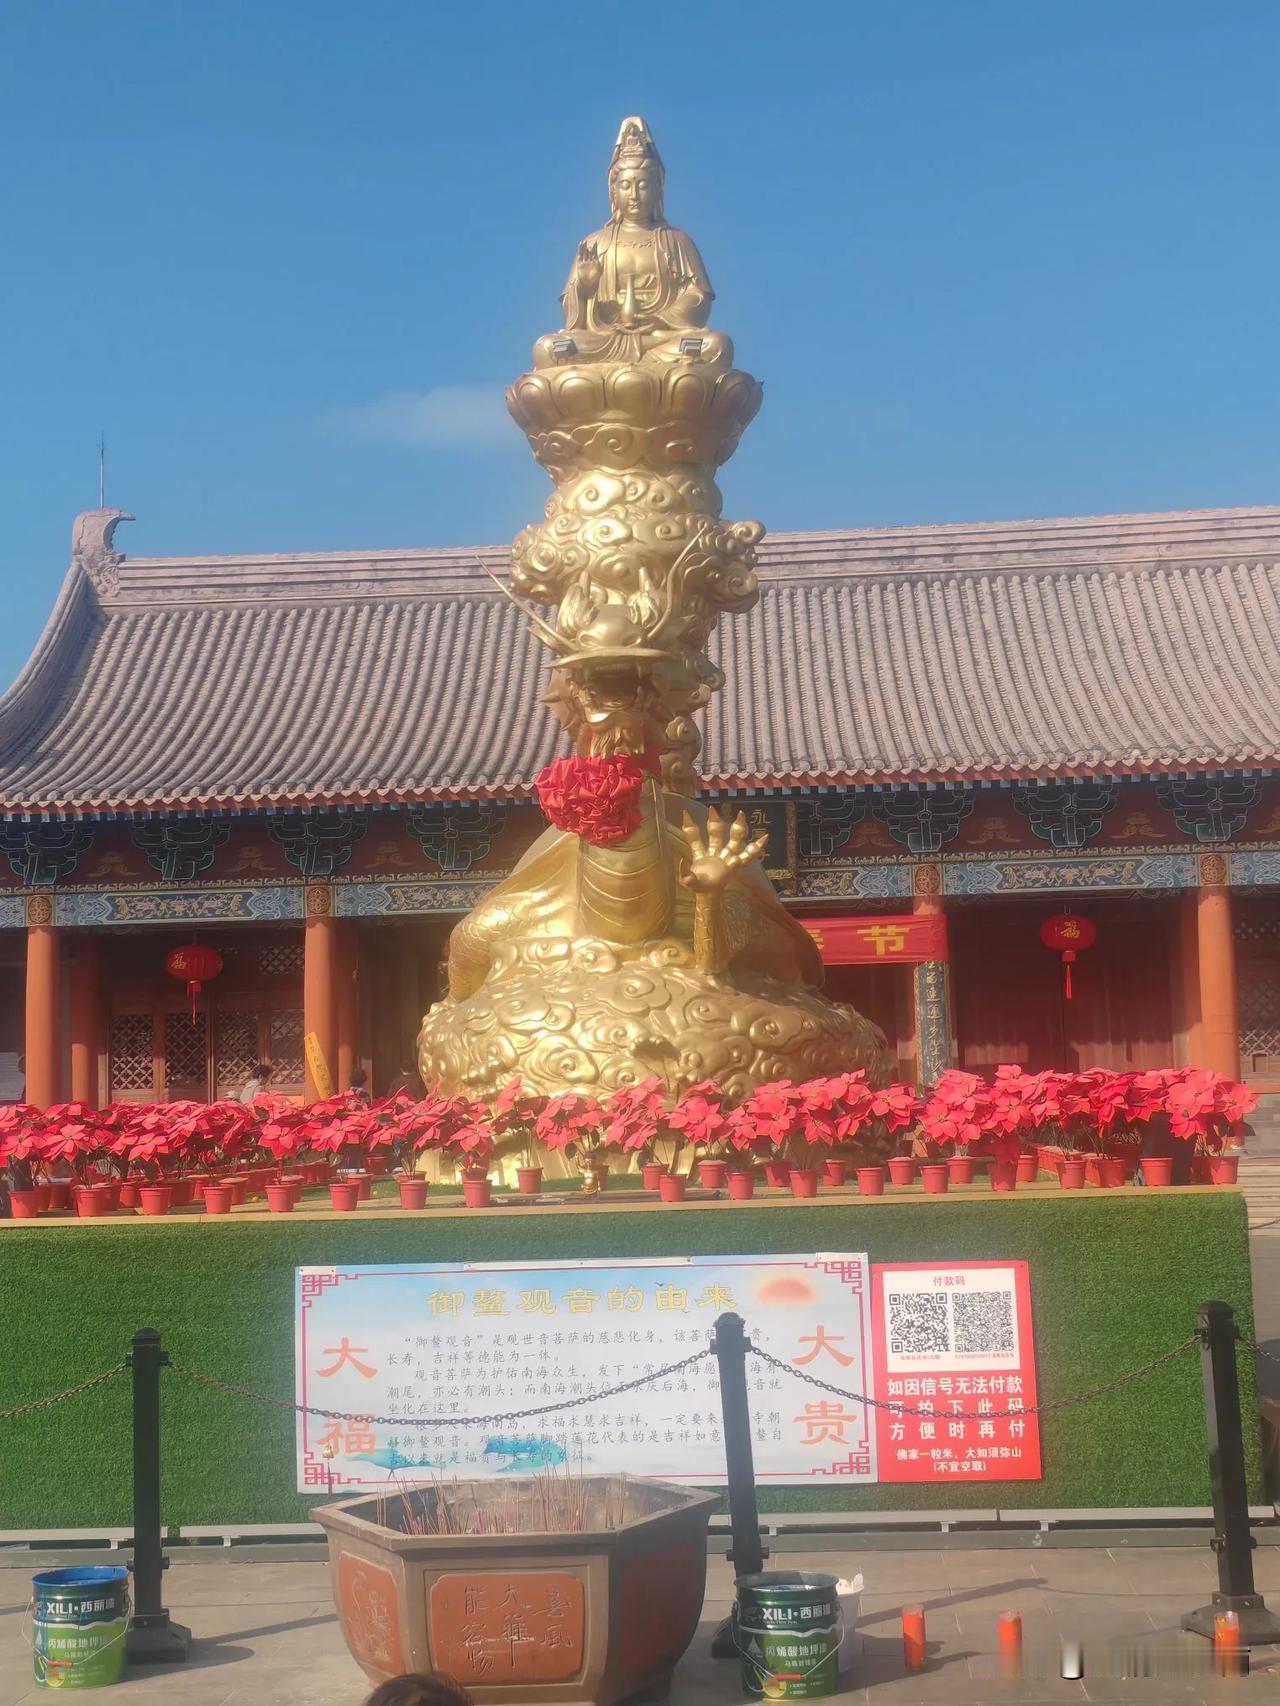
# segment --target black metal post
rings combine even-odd
[[[1236,1344],[1239,1336],[1231,1306],[1213,1300],[1199,1305],[1198,1314],[1206,1430],[1213,1503],[1215,1531],[1212,1545],[1218,1557],[1219,1587],[1210,1604],[1185,1615],[1181,1627],[1213,1639],[1215,1616],[1231,1610],[1239,1616],[1241,1644],[1247,1646],[1280,1641],[1280,1619],[1268,1610],[1255,1588],[1247,1493],[1243,1430],[1237,1378]]]
[[[768,1553],[761,1541],[754,1472],[751,1420],[746,1374],[747,1340],[743,1319],[735,1313],[724,1313],[715,1322],[713,1345],[718,1364],[731,1529],[731,1548],[728,1554],[737,1580],[761,1572]],[[713,1657],[734,1657],[737,1650],[730,1619],[718,1629],[711,1648]]]
[[[190,1630],[172,1622],[163,1604],[162,1578],[168,1562],[163,1553],[160,1492],[160,1370],[169,1363],[157,1331],[148,1327],[134,1334],[128,1358],[133,1380],[133,1553],[130,1566],[133,1577],[133,1610],[127,1638],[127,1658],[134,1663],[184,1662],[189,1655]]]

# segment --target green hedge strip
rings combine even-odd
[[[1100,1384],[1150,1360],[1194,1331],[1196,1303],[1216,1297],[1234,1305],[1243,1331],[1253,1333],[1246,1213],[1237,1192],[1151,1192],[1050,1197],[944,1197],[901,1204],[841,1200],[802,1206],[644,1212],[580,1210],[298,1220],[256,1217],[78,1227],[7,1226],[0,1234],[0,1273],[6,1317],[0,1409],[62,1389],[120,1359],[137,1327],[156,1326],[175,1357],[200,1370],[279,1397],[293,1398],[293,1270],[298,1266],[499,1259],[505,1261],[868,1250],[872,1260],[1026,1259],[1030,1263],[1041,1397],[1048,1400]],[[1043,1418],[1043,1481],[761,1491],[761,1508],[831,1510],[1202,1505],[1210,1500],[1197,1358],[1191,1355],[1094,1403]],[[312,1501],[294,1492],[293,1416],[237,1400],[167,1373],[163,1393],[164,1514],[170,1525],[304,1520]],[[97,1527],[126,1522],[131,1512],[128,1378],[56,1407],[0,1426],[0,1529]],[[1256,1395],[1251,1358],[1240,1359],[1253,1498],[1261,1497]]]

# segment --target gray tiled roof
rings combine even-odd
[[[717,646],[729,683],[708,710],[702,770],[708,782],[727,786],[928,781],[1273,766],[1280,747],[1280,508],[771,536],[762,546],[760,606],[721,624]],[[492,549],[184,559],[76,558],[37,651],[0,705],[0,810],[40,812],[347,802],[524,793],[560,745],[553,718],[538,705],[546,664],[522,617],[479,572],[477,555],[501,575],[509,553]]]

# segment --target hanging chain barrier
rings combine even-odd
[[[55,1406],[60,1403],[77,1397],[86,1392],[118,1377],[126,1371],[127,1365],[124,1361],[78,1384],[62,1391],[21,1405],[0,1409],[0,1423],[8,1421]]]
[[[1202,1336],[1197,1332],[1150,1362],[1109,1381],[1068,1396],[1018,1408],[983,1412],[979,1420],[1013,1419],[1072,1408],[1101,1397],[1143,1378],[1200,1346]],[[898,1415],[912,1416],[931,1421],[939,1419],[935,1409],[903,1405],[899,1400],[884,1400],[836,1386],[780,1360],[749,1342],[746,1350],[762,1361],[816,1388],[841,1398]]]
[[[270,1408],[342,1422],[401,1427],[494,1427],[595,1404],[682,1374],[715,1354],[710,1345],[690,1356],[632,1379],[584,1396],[524,1409],[471,1416],[381,1416],[297,1404],[290,1399],[261,1393],[171,1360],[167,1365],[173,1373],[213,1390]],[[1145,1365],[1076,1394],[1018,1408],[984,1412],[985,1420],[1011,1419],[1069,1409],[1107,1395],[1149,1375],[1200,1346],[1201,1334],[1195,1333]],[[906,1405],[896,1400],[879,1399],[826,1381],[776,1357],[748,1340],[744,1349],[762,1363],[832,1396],[899,1415],[935,1419],[934,1409]],[[0,1410],[0,1423],[49,1408],[113,1380],[127,1370],[123,1362],[68,1389],[22,1405]],[[1240,1342],[1255,1353],[1280,1365],[1280,1357],[1241,1334]]]
[[[1280,1366],[1280,1355],[1244,1335],[1237,1332],[1237,1336],[1241,1344],[1255,1355]]]
[[[203,1386],[275,1409],[315,1416],[330,1420],[372,1425],[419,1428],[428,1427],[491,1427],[597,1403],[672,1377],[713,1356],[713,1348],[709,1346],[679,1361],[636,1378],[585,1396],[522,1410],[475,1416],[383,1416],[350,1413],[314,1406],[299,1405],[288,1399],[266,1395],[194,1370],[174,1359],[168,1365],[172,1371]]]

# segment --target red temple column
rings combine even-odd
[[[48,896],[34,896],[28,901],[25,1006],[25,1050],[26,1066],[25,1099],[41,1109],[61,1101],[61,1034],[60,933],[52,921],[52,903]]]
[[[336,1011],[337,1089],[350,1088],[352,1073],[358,1063],[358,944],[357,929],[354,921],[338,925]]]
[[[96,1108],[98,1102],[99,1004],[97,945],[93,935],[86,931],[74,935],[70,993],[70,1098]]]
[[[1182,1034],[1183,1044],[1179,1064],[1197,1065],[1203,1056],[1203,1040],[1200,1005],[1198,937],[1198,890],[1189,890],[1181,896],[1178,925]]]
[[[934,1083],[952,1064],[953,1047],[949,963],[945,960],[919,962],[912,967],[916,1082],[921,1086]],[[934,863],[922,863],[913,869],[913,913],[917,916],[941,916],[945,912],[941,892],[941,866]]]
[[[314,884],[307,887],[304,950],[304,1045],[306,1060],[304,1099],[309,1102],[322,1100],[334,1092],[337,958],[336,925],[332,913],[332,890],[326,885]]]
[[[1227,855],[1216,853],[1199,856],[1199,882],[1196,911],[1198,955],[1201,1059],[1194,1063],[1238,1079],[1240,1066],[1234,947]]]

